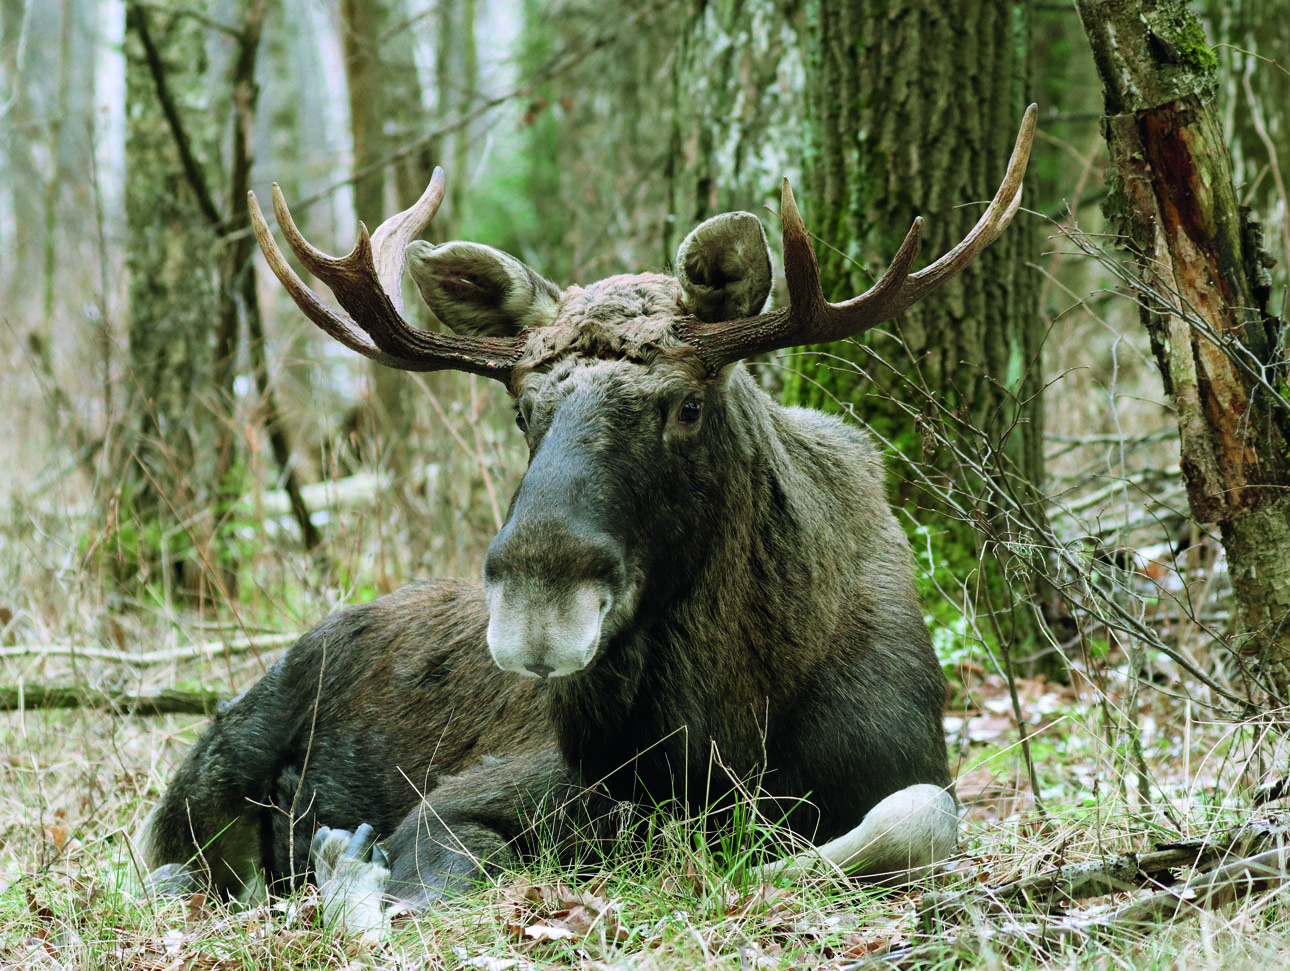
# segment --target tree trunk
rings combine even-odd
[[[1219,525],[1239,610],[1241,654],[1254,658],[1275,704],[1284,703],[1290,682],[1290,413],[1283,323],[1269,314],[1267,276],[1259,240],[1236,196],[1231,163],[1215,104],[1217,62],[1199,26],[1180,0],[1078,0],[1078,9],[1093,48],[1105,94],[1104,130],[1115,170],[1107,215],[1136,258],[1140,282],[1139,305],[1165,385],[1177,408],[1183,469],[1193,518]]]
[[[1001,179],[1026,102],[1028,5],[972,0],[899,0],[810,0],[807,5],[808,150],[805,201],[808,226],[826,245],[820,246],[821,278],[835,300],[863,292],[886,267],[916,214],[926,218],[922,252],[933,259],[960,240],[980,215],[981,207],[964,203],[991,198]],[[904,347],[866,338],[888,361],[917,372],[927,390],[978,428],[1000,435],[1017,422],[1006,438],[1018,471],[1035,484],[1042,480],[1042,414],[1037,393],[1042,379],[1036,274],[1026,264],[1037,255],[1037,236],[1023,212],[1012,227],[957,279],[889,325]],[[804,357],[797,361],[806,378],[790,388],[795,401],[834,408],[833,397],[852,402],[863,383],[855,369],[827,369]],[[863,349],[846,345],[829,347],[828,354],[872,366]],[[888,424],[882,431],[908,431],[909,419],[901,412],[896,430]]]
[[[1025,107],[1028,68],[1029,4],[971,0],[808,0],[806,7],[807,160],[802,197],[807,225],[818,238],[822,283],[831,300],[843,300],[866,290],[885,269],[916,215],[924,216],[923,261],[934,259],[962,240],[998,187]],[[935,521],[932,558],[960,578],[981,564],[988,567],[976,604],[999,624],[999,639],[1024,656],[1047,646],[1025,597],[1049,600],[1048,590],[1033,587],[1042,572],[1024,564],[1009,581],[993,568],[997,555],[1008,561],[1024,528],[1001,511],[1000,489],[1028,504],[1031,517],[1043,518],[1036,490],[1043,478],[1041,386],[1043,323],[1037,309],[1040,277],[1032,268],[1040,238],[1026,212],[960,276],[898,318],[856,343],[832,344],[790,357],[785,399],[829,410],[854,407],[856,414],[910,459],[897,467],[898,501],[930,510],[913,514],[921,522]],[[1046,654],[1040,667],[1060,671],[1060,658]],[[981,457],[974,468],[961,467],[958,453]]]
[[[433,164],[443,164],[449,175],[446,202],[447,213],[436,217],[435,232],[442,238],[455,238],[451,227],[469,223],[468,209],[472,177],[470,166],[472,144],[479,133],[477,125],[468,122],[468,117],[475,108],[479,92],[479,67],[476,25],[476,0],[460,0],[451,4],[440,4],[435,13],[435,116],[437,125],[454,124],[456,128],[431,149],[421,153],[416,165],[403,165],[400,170],[401,190],[409,205],[420,195]],[[391,107],[403,114],[411,136],[415,126],[426,124],[418,91],[416,96]],[[528,13],[526,6],[521,13],[527,21]],[[521,63],[527,58],[521,53]]]
[[[119,445],[120,489],[116,527],[122,565],[146,582],[153,567],[166,558],[186,589],[212,581],[224,596],[235,575],[217,568],[220,553],[206,548],[247,483],[231,411],[242,313],[248,318],[268,435],[307,548],[319,540],[300,498],[288,444],[262,361],[263,336],[250,261],[254,247],[249,233],[225,235],[247,225],[244,200],[250,186],[251,134],[259,93],[254,80],[266,0],[240,0],[236,31],[215,34],[188,10],[156,4],[129,6],[127,38],[127,166],[126,205],[129,221],[130,316],[129,357],[138,434]],[[220,164],[222,135],[231,128],[226,171]]]
[[[21,306],[28,294],[30,277],[25,274],[33,265],[30,254],[39,221],[38,197],[31,190],[39,181],[33,153],[35,143],[27,102],[30,87],[23,77],[27,70],[24,59],[30,58],[29,15],[28,4],[21,0],[0,0],[0,75],[3,79],[0,96],[5,98],[4,124],[0,126],[0,161],[3,165],[6,199],[7,219],[0,223],[10,233],[0,241],[15,271],[9,274],[9,291],[6,295],[6,305],[11,308]]]
[[[341,7],[343,48],[348,89],[353,156],[355,213],[372,229],[395,210],[387,203],[386,169],[382,162],[391,146],[383,131],[393,99],[390,90],[393,58],[385,58],[385,27],[394,21],[395,6],[388,0],[342,0]],[[382,461],[395,474],[396,488],[401,494],[406,484],[408,468],[405,444],[411,423],[411,411],[406,400],[407,376],[380,364],[370,364],[375,419],[372,440]]]
[[[216,323],[221,315],[217,267],[219,216],[208,188],[214,174],[209,160],[218,159],[218,136],[208,104],[214,81],[207,70],[206,29],[197,18],[173,15],[179,4],[130,5],[126,38],[126,94],[127,106],[125,207],[128,223],[127,264],[129,275],[128,375],[134,428],[119,441],[119,543],[124,571],[139,570],[138,579],[149,581],[162,553],[201,542],[193,534],[166,526],[212,504],[218,488],[217,475],[227,422],[220,389],[211,386],[217,355]],[[189,529],[211,529],[209,519]]]
[[[733,210],[754,210],[765,222],[772,245],[778,245],[778,226],[761,205],[778,203],[780,179],[797,176],[801,170],[801,120],[803,107],[800,4],[778,0],[734,0],[728,3],[691,3],[687,27],[679,33],[671,81],[673,100],[670,122],[672,146],[666,161],[670,212],[676,216],[664,225],[662,256],[666,264],[673,260],[680,243],[696,224],[714,215]]]

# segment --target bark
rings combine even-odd
[[[800,3],[783,0],[732,0],[726,3],[691,3],[686,13],[688,22],[679,35],[671,81],[673,101],[669,125],[672,148],[666,162],[669,212],[675,216],[664,225],[662,258],[670,264],[683,237],[700,222],[716,214],[734,210],[750,210],[762,218],[772,245],[778,248],[778,224],[765,205],[777,209],[780,179],[786,176],[798,180],[801,170],[801,120],[803,112],[802,16]]]
[[[825,244],[819,247],[822,279],[833,300],[863,292],[887,265],[916,214],[924,216],[923,259],[936,257],[961,239],[982,211],[969,202],[991,198],[1001,177],[1026,103],[1029,4],[938,0],[811,0],[807,5],[807,171],[804,196],[807,224]],[[1042,480],[1042,415],[1040,401],[1042,327],[1036,312],[1038,277],[1027,265],[1038,253],[1038,235],[1023,211],[1010,229],[958,278],[887,326],[901,338],[898,348],[874,335],[864,339],[901,372],[915,374],[928,391],[979,429],[1005,443],[1020,475],[1037,484]],[[908,437],[908,416],[857,396],[867,388],[855,369],[821,365],[804,356],[794,361],[806,377],[788,388],[794,401],[834,409],[834,398],[857,404],[862,415],[872,415],[884,432]],[[826,353],[874,369],[869,356],[859,347],[838,344]]]
[[[126,89],[127,109],[125,210],[127,214],[129,290],[128,374],[134,430],[119,441],[118,484],[120,490],[123,568],[148,582],[161,558],[157,536],[198,508],[209,508],[217,489],[218,455],[226,450],[224,401],[212,384],[217,354],[216,324],[221,315],[217,265],[219,216],[209,190],[219,138],[206,103],[216,85],[207,70],[206,31],[195,18],[173,15],[173,5],[129,6],[126,39]],[[175,543],[201,544],[201,537],[176,531]]]
[[[1138,262],[1142,324],[1148,331],[1165,386],[1177,408],[1182,464],[1193,519],[1219,525],[1240,615],[1239,651],[1254,660],[1275,703],[1283,703],[1290,684],[1290,462],[1286,453],[1290,422],[1284,325],[1267,311],[1268,281],[1258,233],[1239,203],[1216,101],[1216,60],[1195,20],[1178,0],[1080,0],[1078,5],[1103,82],[1106,115],[1103,125],[1114,169],[1108,216]]]
[[[118,715],[213,714],[226,696],[209,689],[192,690],[166,689],[149,692],[67,686],[22,685],[17,687],[0,687],[0,711],[82,708],[103,709]]]
[[[195,644],[185,647],[132,653],[117,649],[51,644],[17,645],[0,647],[0,658],[22,658],[42,661],[58,657],[123,665],[132,668],[189,663],[226,659],[234,655],[250,653],[262,661],[261,654],[288,647],[300,638],[298,634],[267,634]]]

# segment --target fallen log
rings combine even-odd
[[[238,638],[195,644],[184,647],[137,653],[108,648],[52,644],[35,644],[0,647],[0,658],[39,658],[68,657],[123,664],[139,667],[210,659],[243,653],[251,653],[289,646],[298,638],[299,634],[266,634],[252,637]]]
[[[1165,844],[1148,853],[1121,855],[1108,860],[1066,866],[997,887],[962,892],[925,894],[919,905],[921,941],[892,946],[844,966],[845,971],[915,968],[952,961],[973,962],[987,954],[996,957],[1019,956],[1149,930],[1176,918],[1193,916],[1259,893],[1267,893],[1290,886],[1290,814],[1248,822],[1212,836]],[[1093,918],[1065,913],[1065,908],[1079,900],[1126,891],[1138,891],[1153,884],[1160,889]],[[979,919],[973,921],[980,930],[946,935],[945,927],[982,917],[999,922],[992,928]],[[1186,867],[1193,868],[1187,879],[1179,879],[1172,871]]]
[[[0,686],[0,711],[84,708],[104,710],[122,715],[151,716],[163,714],[212,714],[227,696],[212,689],[164,689],[156,691],[138,691],[77,686],[53,686],[20,684],[12,687]]]

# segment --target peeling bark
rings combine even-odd
[[[1182,466],[1193,519],[1220,526],[1240,614],[1240,651],[1257,659],[1264,685],[1279,703],[1290,686],[1290,462],[1286,453],[1290,414],[1286,404],[1287,367],[1283,323],[1269,312],[1267,274],[1258,231],[1239,202],[1215,100],[1215,60],[1197,24],[1179,0],[1079,0],[1078,6],[1103,81],[1106,109],[1103,128],[1115,169],[1108,215],[1138,263],[1141,312],[1165,385],[1178,410]]]

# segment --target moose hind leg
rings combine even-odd
[[[940,786],[917,784],[891,794],[874,806],[856,828],[814,849],[758,868],[759,875],[766,878],[801,875],[818,869],[821,864],[840,869],[850,875],[873,878],[877,883],[898,884],[918,879],[955,852],[957,844],[958,808],[952,795]]]
[[[254,814],[232,815],[203,822],[216,824],[214,835],[207,836],[203,845],[197,844],[193,825],[185,805],[175,806],[173,800],[155,806],[145,820],[137,841],[142,859],[150,869],[145,881],[149,892],[166,898],[213,890],[223,896],[248,902],[264,890],[264,877],[261,869],[259,823]]]
[[[259,890],[264,876],[263,807],[283,764],[289,762],[298,722],[304,717],[281,691],[282,668],[281,661],[241,696],[221,709],[179,766],[158,803],[145,820],[138,844],[144,864],[153,872],[148,884],[156,893],[173,894],[199,889],[216,892],[220,897],[244,899]]]

